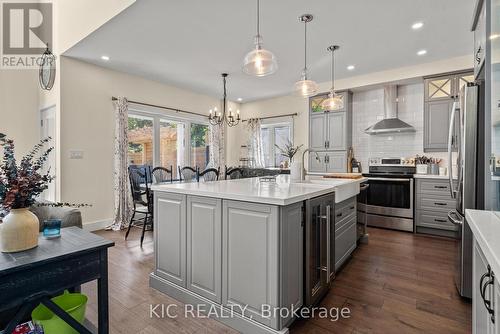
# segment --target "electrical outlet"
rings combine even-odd
[[[80,150],[70,150],[69,158],[72,159],[83,159],[84,157],[84,151]]]

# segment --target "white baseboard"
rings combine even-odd
[[[82,224],[84,225],[82,226],[84,230],[92,232],[93,231],[101,230],[110,225],[111,225],[113,220],[111,218],[109,219],[102,220],[91,222],[87,222]]]

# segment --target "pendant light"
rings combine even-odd
[[[238,109],[235,116],[230,107],[228,113],[226,113],[227,101],[226,79],[228,76],[227,72],[221,74],[223,81],[223,102],[222,109],[223,107],[222,113],[217,111],[216,106],[214,109],[210,109],[208,118],[211,125],[221,125],[225,122],[228,126],[232,127],[238,125],[241,119],[239,110]]]
[[[332,55],[332,60],[331,69],[332,71],[331,76],[331,80],[332,84],[328,98],[324,100],[321,104],[321,109],[324,111],[328,111],[342,109],[344,105],[344,102],[342,96],[335,93],[334,86],[334,65],[335,67],[334,58],[334,52],[340,48],[338,45],[331,45],[327,49]]]
[[[257,34],[254,39],[255,48],[246,55],[244,59],[243,72],[249,75],[258,76],[266,76],[272,74],[277,71],[278,68],[277,61],[273,53],[269,51],[262,48],[263,42],[262,37],[260,34],[260,0],[257,0]]]
[[[304,67],[302,72],[301,79],[295,83],[294,88],[295,95],[306,97],[312,96],[316,94],[318,90],[318,86],[316,82],[308,79],[307,58],[307,23],[313,21],[313,15],[309,14],[304,14],[299,17],[300,22],[304,23]]]

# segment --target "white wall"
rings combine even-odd
[[[0,132],[15,140],[16,152],[17,158],[28,152],[39,140],[40,128],[39,126],[40,118],[38,107],[38,71],[34,70],[0,70]]]
[[[111,96],[124,96],[132,100],[208,114],[208,110],[219,103],[218,99],[119,72],[114,71],[65,57],[62,57],[61,71],[61,201],[90,203],[94,207],[82,209],[84,223],[106,224],[113,217],[113,191],[114,111]],[[69,150],[84,150],[84,158],[80,160],[69,159]],[[232,109],[236,110],[237,106],[233,104]]]

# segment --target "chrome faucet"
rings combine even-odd
[[[317,161],[321,161],[318,152],[312,149],[308,148],[303,151],[302,160],[302,161],[301,180],[304,181],[307,174],[307,171],[305,167],[305,155],[308,151],[309,152],[315,153],[316,157],[315,157]]]

